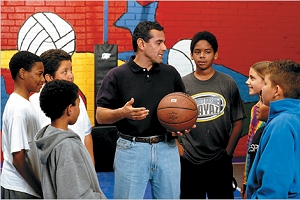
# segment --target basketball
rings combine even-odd
[[[158,105],[157,110],[157,116],[159,121],[163,127],[172,132],[183,131],[192,128],[192,127],[196,122],[198,114],[197,104],[193,98],[187,94],[182,92],[175,92],[169,94],[162,98]]]

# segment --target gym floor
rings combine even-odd
[[[235,199],[240,198],[241,198],[240,193],[240,189],[242,186],[242,180],[244,172],[244,162],[239,162],[237,163],[233,163],[233,173],[238,185],[237,192],[238,190],[238,194],[237,196],[235,192]]]
[[[113,197],[113,187],[114,183],[113,176],[113,172],[97,172],[98,179],[102,190],[108,199],[112,199]],[[245,162],[236,160],[238,161],[233,160],[233,168],[234,176],[237,182],[238,186],[237,190],[234,193],[234,198],[237,199],[241,199],[240,192],[240,188],[242,184],[242,180],[244,168],[244,163]],[[151,199],[151,189],[149,183],[145,193],[144,199]]]
[[[113,193],[114,181],[113,177],[114,173],[112,172],[97,172],[98,179],[102,190],[108,199],[112,199],[113,197]],[[237,199],[241,199],[240,193],[240,189],[243,175],[244,167],[244,162],[242,161],[237,161],[233,160],[233,170],[234,176],[236,180],[238,185],[237,189],[234,193],[234,198]],[[149,183],[145,193],[144,199],[151,199],[151,189]],[[2,162],[0,162],[1,168],[2,170]]]

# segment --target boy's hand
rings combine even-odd
[[[184,153],[184,149],[182,145],[178,142],[178,139],[176,139],[176,143],[178,147],[179,156],[182,156]]]

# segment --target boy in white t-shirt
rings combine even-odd
[[[44,65],[45,69],[44,73],[45,81],[49,82],[56,79],[65,80],[72,82],[74,82],[74,76],[72,72],[72,58],[68,53],[63,50],[59,49],[51,49],[42,53],[40,56]],[[80,103],[79,105],[80,109],[80,113],[77,122],[73,125],[69,125],[69,128],[79,135],[81,140],[85,145],[92,159],[94,165],[95,165],[93,149],[93,142],[91,133],[92,127],[90,120],[88,116],[86,108],[83,101],[80,96]],[[51,123],[51,120],[43,112],[40,107],[40,100],[39,102],[40,93],[36,93],[30,96],[30,101],[33,105],[37,113],[40,120],[41,126],[43,127]]]
[[[4,160],[1,177],[1,199],[31,199],[43,197],[42,192],[40,178],[40,167],[37,152],[37,148],[34,141],[34,137],[41,127],[35,111],[32,105],[29,101],[30,92],[38,92],[41,88],[45,81],[43,76],[44,68],[41,58],[34,54],[27,51],[20,51],[14,54],[9,63],[9,67],[14,83],[14,90],[7,102],[3,113],[2,130],[2,148],[4,156]]]

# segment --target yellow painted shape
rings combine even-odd
[[[87,111],[93,127],[95,123],[94,118],[95,114],[94,105],[95,101],[94,84],[94,54],[92,53],[77,53],[75,52],[72,57],[72,68],[74,76],[74,83],[78,85],[78,86],[82,91],[86,97],[87,101]],[[5,51],[1,51],[1,68],[9,68],[9,62],[11,58],[17,51],[18,50],[9,50]],[[118,60],[118,66],[122,65],[125,62],[121,60]]]

